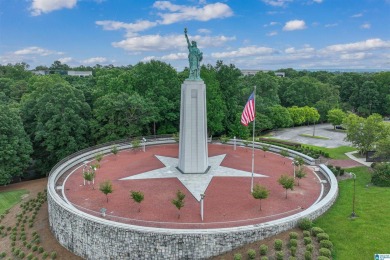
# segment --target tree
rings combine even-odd
[[[293,122],[287,108],[283,107],[279,105],[276,105],[269,108],[268,116],[272,121],[274,128],[283,128],[291,126],[293,123]]]
[[[282,176],[278,179],[278,183],[286,190],[286,197],[285,197],[287,200],[287,193],[288,189],[293,190],[295,185],[294,180],[294,178],[287,175],[280,175]]]
[[[111,152],[115,155],[117,155],[119,151],[118,148],[118,146],[116,145],[112,147]]]
[[[34,78],[35,81],[32,86],[33,91],[23,96],[21,103],[21,112],[26,131],[32,141],[34,150],[33,157],[36,168],[41,174],[47,173],[58,161],[71,154],[84,148],[89,146],[89,136],[88,121],[90,118],[90,107],[85,101],[84,96],[81,91],[76,89],[57,75]]]
[[[110,180],[107,180],[102,183],[100,183],[100,185],[99,190],[106,195],[107,201],[108,204],[108,194],[113,193],[113,188],[112,184]]]
[[[6,104],[0,100],[0,185],[5,185],[11,182],[12,178],[22,176],[23,172],[29,165],[31,161],[32,145],[23,127],[22,118],[21,120],[19,109],[13,108],[11,104]]]
[[[286,109],[288,110],[288,111],[292,120],[293,124],[293,126],[297,126],[302,125],[305,121],[306,117],[305,119],[304,109],[301,107],[293,106]]]
[[[288,157],[289,155],[288,151],[283,149],[283,150],[280,151],[280,155],[282,155],[284,157]],[[285,160],[284,163],[285,165]]]
[[[176,198],[174,200],[173,198],[171,202],[179,211],[178,218],[180,218],[180,210],[183,206],[184,208],[184,200],[186,195],[182,192],[179,189],[176,194]]]
[[[315,123],[319,120],[320,116],[316,108],[312,107],[305,106],[304,109],[305,113],[305,117],[307,121],[308,125],[309,123],[313,123],[313,136],[315,136]]]
[[[94,185],[95,171],[92,169],[89,171],[84,172],[83,177],[86,182],[87,180],[89,185],[91,181],[92,183],[93,191],[94,189]]]
[[[340,109],[336,108],[334,109],[329,110],[327,115],[328,121],[329,122],[334,126],[334,130],[336,126],[337,125],[341,125],[343,121],[347,114]]]
[[[263,152],[264,158],[266,157],[266,153],[269,149],[269,145],[262,145],[261,149],[262,149],[264,153]]]
[[[269,194],[269,190],[265,187],[258,184],[257,183],[253,189],[252,195],[254,198],[255,199],[259,199],[260,203],[260,207],[259,209],[261,212],[261,200],[264,199],[268,198]]]
[[[298,177],[298,187],[299,185],[300,179],[304,178],[305,176],[306,178],[306,174],[303,168],[299,168],[296,173],[295,175],[297,179]]]
[[[130,191],[130,195],[133,200],[140,205],[140,204],[144,199],[144,194],[140,191]],[[141,208],[139,205],[139,213],[141,209]]]
[[[141,146],[141,141],[138,139],[133,139],[131,142],[132,149],[133,151],[137,151]]]
[[[361,154],[366,154],[366,152],[373,149],[375,143],[382,139],[386,136],[387,132],[381,116],[378,114],[374,114],[370,116],[366,119],[351,113],[344,119],[343,124],[346,128],[346,140],[352,143],[354,147],[358,148]]]

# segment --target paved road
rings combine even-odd
[[[303,126],[292,128],[277,130],[273,132],[273,137],[275,138],[292,141],[319,146],[331,148],[342,146],[351,146],[351,143],[344,140],[346,133],[333,130],[333,126],[330,124],[321,124],[315,126],[315,136],[320,136],[325,137],[330,139],[326,140],[320,139],[301,136],[299,135],[304,134],[313,135],[313,126]]]

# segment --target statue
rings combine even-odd
[[[200,61],[201,63],[203,57],[203,53],[197,48],[197,44],[196,41],[192,41],[190,44],[190,42],[187,35],[187,28],[185,28],[184,31],[188,46],[189,53],[188,57],[189,63],[190,68],[189,66],[190,73],[188,79],[193,80],[201,80],[200,75]]]

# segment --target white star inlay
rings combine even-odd
[[[176,168],[178,164],[178,158],[176,158],[161,156],[156,155],[156,158],[160,160],[166,167],[138,174],[120,179],[121,180],[153,179],[160,178],[178,178],[181,182],[199,202],[201,198],[200,194],[204,194],[209,184],[214,176],[229,177],[251,177],[253,173],[244,171],[221,166],[221,164],[226,155],[227,154],[215,156],[213,157],[209,157],[209,165],[211,166],[208,172],[204,174],[183,174]],[[254,173],[253,177],[267,177],[269,176]]]

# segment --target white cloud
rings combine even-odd
[[[148,56],[144,57],[141,61],[142,62],[148,62],[152,60],[158,60],[158,57],[154,56]]]
[[[264,27],[273,26],[280,24],[281,23],[273,21],[269,23],[264,25]]]
[[[197,29],[198,33],[206,34],[210,34],[211,32],[211,30],[202,28],[203,29],[198,29],[198,31]]]
[[[165,36],[157,35],[145,35],[139,36],[130,37],[124,40],[117,42],[112,43],[113,47],[122,48],[128,51],[158,51],[177,50],[178,48],[185,49],[186,43],[183,35],[169,35]],[[197,41],[198,45],[205,47],[214,47],[222,45],[229,41],[235,40],[235,37],[217,36],[213,37],[207,36],[201,36],[197,35],[189,38],[192,40]]]
[[[305,45],[304,47],[300,49],[296,49],[295,47],[290,47],[285,49],[284,52],[287,54],[293,54],[291,55],[298,54],[313,54],[315,51],[315,49],[311,47],[309,46],[311,45]]]
[[[363,16],[363,13],[358,13],[351,16],[353,18],[358,18]]]
[[[31,10],[31,14],[34,16],[38,16],[42,14],[43,13],[47,13],[65,8],[71,9],[75,7],[77,3],[77,0],[34,0],[32,1]]]
[[[250,46],[248,47],[243,47],[233,51],[227,52],[220,52],[212,53],[211,56],[218,59],[223,58],[243,57],[255,55],[267,55],[272,54],[276,52],[277,51],[271,48],[265,47]]]
[[[322,0],[313,0],[313,2],[318,3],[322,3],[324,1]]]
[[[165,55],[161,57],[161,60],[183,60],[187,59],[188,55],[187,53],[170,53],[172,54]]]
[[[218,2],[213,4],[209,4],[199,8],[191,6],[177,5],[173,4],[168,1],[156,1],[153,5],[154,8],[165,11],[168,11],[168,13],[161,13],[157,14],[162,18],[161,24],[170,24],[182,21],[196,20],[203,21],[207,21],[212,19],[229,17],[233,15],[233,12],[229,6],[223,3]]]
[[[294,0],[262,0],[265,4],[278,7],[282,7],[286,6],[288,2],[292,2]]]
[[[108,61],[107,58],[101,57],[91,57],[93,58],[86,59],[82,61],[81,62],[81,63],[86,64],[97,64],[106,63]]]
[[[340,55],[340,58],[343,60],[361,60],[366,58],[370,56],[370,54],[362,52],[359,52],[355,53],[348,53]]]
[[[371,28],[371,24],[369,23],[365,23],[361,25],[360,28],[365,29],[370,29]]]
[[[267,36],[275,36],[279,33],[277,31],[274,31],[267,33]]]
[[[338,23],[334,23],[332,24],[325,24],[326,29],[327,28],[334,27],[338,26]]]
[[[59,61],[63,64],[67,64],[75,61],[74,60],[72,57],[66,57],[57,59]]]
[[[332,45],[328,46],[321,51],[325,52],[353,52],[360,51],[358,52],[365,51],[379,49],[386,49],[390,48],[390,41],[384,41],[380,39],[376,38],[377,39],[369,39],[365,41],[356,42],[354,43],[340,44]]]
[[[135,23],[127,23],[116,21],[108,20],[104,20],[102,21],[96,21],[95,23],[103,27],[103,30],[117,30],[124,29],[127,31],[128,35],[133,35],[133,34],[153,27],[157,25],[157,22],[153,22],[145,20],[140,20]]]
[[[41,48],[40,47],[32,46],[33,47],[29,47],[19,50],[16,51],[12,54],[19,55],[33,55],[46,56],[55,54],[60,55],[64,54],[63,53]]]
[[[283,28],[284,31],[288,31],[301,30],[306,29],[306,25],[304,20],[292,20],[287,22]]]

